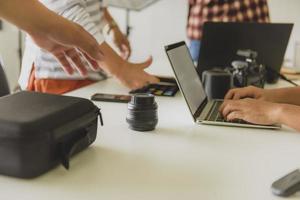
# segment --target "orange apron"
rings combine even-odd
[[[33,65],[29,80],[27,88],[28,91],[56,94],[62,94],[78,89],[91,84],[95,83],[97,81],[87,80],[69,80],[49,79],[36,79],[34,71],[34,67]]]

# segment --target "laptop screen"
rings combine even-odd
[[[183,42],[172,45],[166,47],[166,51],[173,69],[178,82],[180,88],[185,98],[191,112],[193,116],[200,106],[206,99],[206,95],[204,90],[202,84],[195,67],[188,49],[185,43]]]

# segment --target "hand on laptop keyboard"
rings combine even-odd
[[[237,119],[241,119],[248,122],[253,124],[266,125],[273,125],[279,123],[277,118],[281,108],[280,104],[253,99],[246,98],[248,99],[234,100],[226,100],[220,108],[220,111],[225,118],[229,121],[231,121]]]
[[[245,121],[240,119],[236,119],[229,121],[224,118],[220,112],[219,111],[216,117],[215,117],[213,121],[220,122],[236,123],[241,124],[251,124]]]

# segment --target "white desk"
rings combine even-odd
[[[183,99],[180,94],[175,98],[157,98],[159,109],[159,124],[154,132],[141,133],[129,130],[125,120],[127,109],[126,104],[108,103],[96,103],[102,110],[105,126],[99,128],[98,139],[90,148],[72,159],[70,172],[60,166],[35,180],[23,180],[0,176],[1,200],[52,200],[56,199],[67,200],[194,200],[268,200],[281,199],[271,195],[270,186],[273,181],[290,171],[300,167],[300,134],[286,128],[278,131],[198,125],[194,124]],[[73,95],[88,98],[96,92],[127,93],[127,90],[111,79],[107,81],[98,83],[71,93]],[[299,195],[289,199],[300,199]]]

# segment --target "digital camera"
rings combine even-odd
[[[232,67],[228,68],[227,70],[231,72],[233,76],[234,82],[234,86],[237,87],[243,87],[251,85],[262,88],[264,87],[265,81],[266,69],[264,65],[260,64],[257,63],[256,59],[258,54],[254,51],[250,50],[237,50],[237,55],[245,59],[241,60],[236,60],[232,62]]]

